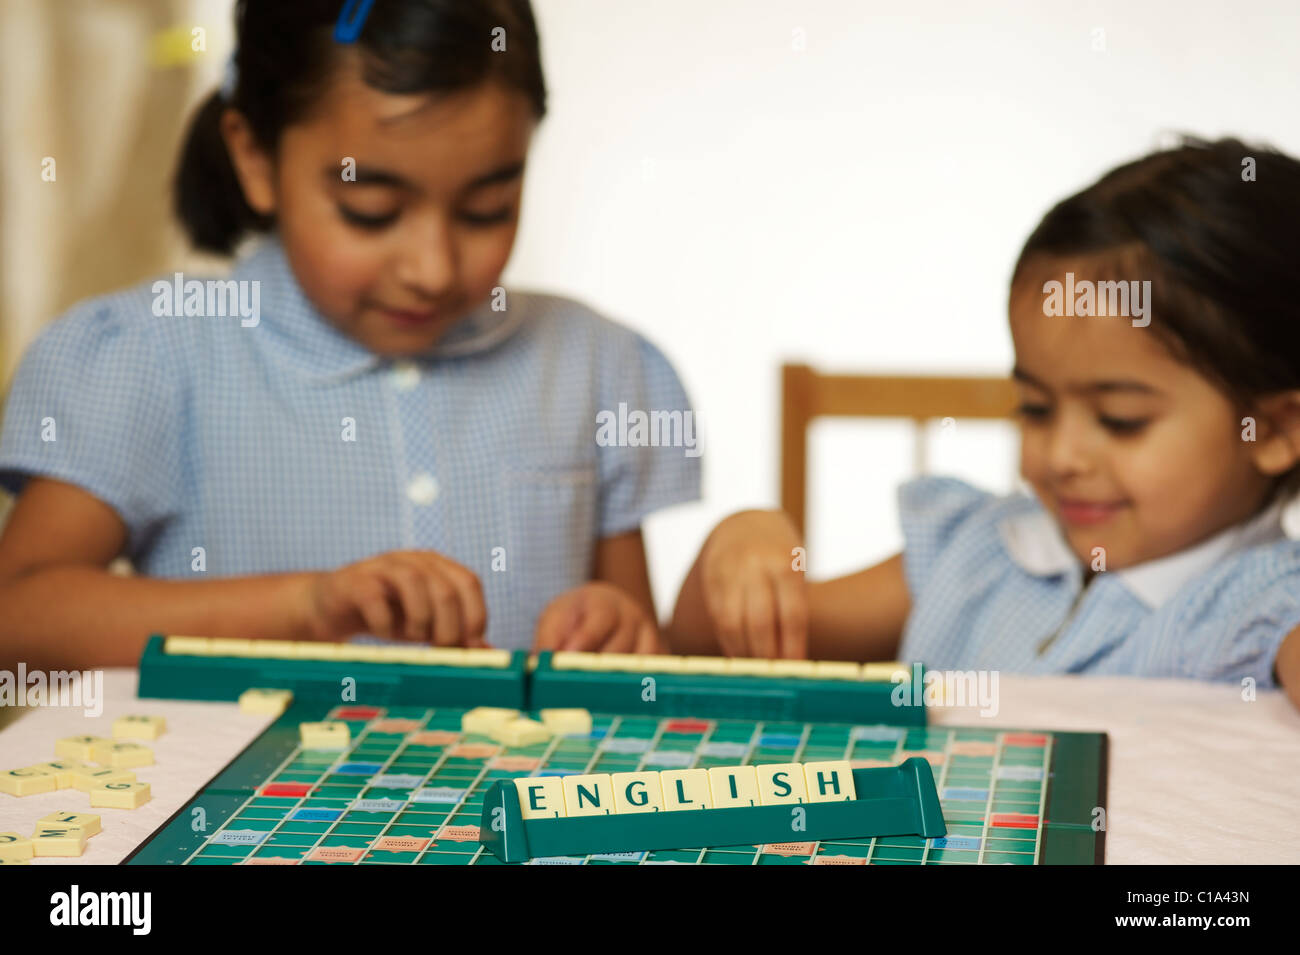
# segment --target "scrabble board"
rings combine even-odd
[[[535,859],[528,864],[1102,864],[1105,830],[1093,827],[1106,798],[1106,738],[1104,734],[736,719],[595,714],[590,735],[564,736],[523,747],[504,747],[485,737],[460,732],[463,709],[410,706],[326,706],[302,699],[294,704],[127,859],[129,865],[324,864],[503,865],[477,842],[484,795],[495,780],[528,776],[848,759],[858,766],[891,766],[912,755],[928,758],[933,768],[949,835],[939,840],[911,837],[739,846]],[[302,750],[299,723],[344,720],[352,738],[343,750]]]

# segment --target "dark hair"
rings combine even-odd
[[[376,0],[354,44],[340,45],[333,36],[345,0],[238,0],[235,10],[237,83],[228,101],[216,91],[200,107],[185,139],[174,183],[174,205],[179,222],[197,248],[229,255],[247,231],[270,229],[271,220],[254,212],[245,200],[218,126],[223,111],[230,106],[244,114],[260,146],[273,153],[285,128],[304,117],[326,87],[344,48],[362,53],[362,76],[369,86],[389,93],[448,92],[472,88],[492,78],[526,94],[538,119],[545,115],[546,95],[536,25],[529,0]],[[492,49],[497,28],[504,29],[505,51]]]
[[[1047,258],[1082,257],[1118,278],[1150,279],[1153,308],[1150,327],[1178,359],[1197,369],[1242,408],[1268,393],[1300,388],[1300,302],[1296,287],[1300,270],[1300,162],[1266,145],[1248,145],[1232,137],[1211,142],[1183,135],[1178,146],[1120,166],[1051,209],[1026,241],[1013,272],[1013,289]],[[1299,467],[1275,480],[1274,495],[1300,491]],[[1247,156],[1254,160],[1254,180],[1244,176]]]

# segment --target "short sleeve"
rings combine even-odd
[[[699,499],[701,481],[701,443],[696,417],[681,381],[663,353],[639,335],[630,332],[620,343],[604,385],[597,420],[598,471],[600,486],[598,533],[601,539],[637,529],[649,513],[664,507]]]
[[[128,529],[128,552],[132,557],[178,508],[182,452],[178,425],[183,412],[176,364],[163,358],[158,329],[144,316],[128,316],[121,305],[94,299],[75,307],[44,330],[29,348],[19,366],[6,399],[0,438],[0,487],[17,496],[31,477],[46,477],[77,485],[116,510]]]
[[[1283,642],[1289,633],[1300,625],[1300,574],[1293,574],[1275,582],[1252,599],[1250,609],[1229,625],[1224,626],[1221,619],[1201,628],[1205,641],[1204,650],[1192,676],[1199,679],[1238,682],[1247,677],[1253,678],[1257,689],[1272,689],[1278,686],[1273,674],[1275,660]]]
[[[923,476],[904,482],[897,491],[901,530],[904,542],[903,563],[908,589],[914,603],[923,591],[941,554],[951,543],[966,521],[984,505],[994,498],[993,494],[951,477]]]

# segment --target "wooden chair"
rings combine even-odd
[[[1011,412],[1016,399],[1014,386],[1010,378],[984,377],[961,378],[941,377],[916,377],[820,374],[809,366],[785,364],[782,369],[782,417],[781,504],[802,532],[805,528],[807,475],[807,430],[812,421],[819,417],[885,417],[913,419],[915,426],[915,466],[918,473],[926,472],[924,424],[929,420],[947,418],[1004,419]]]

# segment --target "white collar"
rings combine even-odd
[[[1115,572],[1132,593],[1153,609],[1161,605],[1185,583],[1232,552],[1282,539],[1287,536],[1282,521],[1285,504],[1279,500],[1254,517],[1230,527],[1207,539],[1184,550]],[[998,523],[998,530],[1009,555],[1024,570],[1040,577],[1070,572],[1081,567],[1054,518],[1040,505],[1036,508],[1011,515]]]

